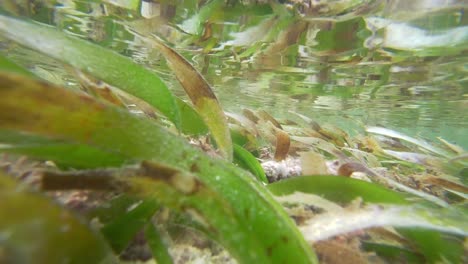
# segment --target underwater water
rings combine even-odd
[[[39,22],[51,25],[72,35],[92,41],[126,56],[156,72],[168,83],[177,95],[184,98],[185,94],[159,52],[137,39],[128,29],[144,34],[154,34],[162,38],[192,63],[209,82],[225,110],[231,112],[240,112],[244,108],[265,110],[278,118],[287,118],[293,112],[305,115],[319,122],[333,124],[351,133],[362,131],[363,126],[379,125],[414,136],[435,140],[439,137],[468,149],[468,19],[465,11],[468,6],[465,1],[286,1],[282,4],[265,1],[164,1],[145,2],[126,0],[88,1],[84,0],[42,1],[6,1],[1,4],[2,13],[15,16],[26,16]],[[32,51],[13,44],[0,38],[0,46],[12,60],[26,66],[46,79],[72,87],[78,85],[61,64]]]

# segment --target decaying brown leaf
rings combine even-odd
[[[243,109],[242,112],[243,115],[247,118],[254,123],[259,123],[257,122],[261,119],[258,118],[254,112],[248,109]]]
[[[333,144],[324,140],[325,139],[314,137],[310,137],[292,136],[293,143],[296,147],[296,145],[301,145],[311,147],[315,149],[315,150],[319,150],[327,152],[335,156],[341,160],[346,160],[347,156]]]
[[[275,127],[279,129],[283,129],[280,123],[268,113],[267,112],[263,110],[259,110],[257,113],[263,121],[267,122],[271,122]]]
[[[92,95],[97,98],[104,100],[110,103],[120,107],[125,107],[125,103],[114,93],[111,90],[110,86],[101,81],[90,76],[82,72],[71,67],[67,67],[76,77],[79,82],[80,82],[82,90],[83,90],[87,93]]]
[[[183,57],[174,50],[165,44],[157,37],[153,35],[149,38],[143,36],[131,30],[130,31],[143,40],[150,44],[164,55],[169,65],[200,115],[209,129],[222,155],[226,158],[231,161],[233,157],[233,148],[229,129],[225,115],[215,95],[210,86],[203,76]]]
[[[289,151],[290,145],[290,139],[289,134],[284,131],[280,129],[275,129],[276,131],[276,146],[274,158],[276,161],[280,161],[285,159]]]
[[[343,147],[347,141],[347,137],[348,137],[347,133],[337,127],[328,125],[329,126],[321,126],[318,132],[336,145],[336,146]]]
[[[375,176],[376,174],[368,168],[362,164],[361,163],[353,162],[348,162],[341,165],[338,170],[338,175],[350,177],[354,172],[362,172],[370,176]]]
[[[319,257],[320,263],[335,264],[348,264],[370,263],[365,254],[363,254],[359,248],[359,241],[354,238],[354,242],[344,241],[340,241],[338,238],[333,240],[321,241],[314,244],[314,247]]]
[[[446,147],[458,155],[463,154],[467,152],[461,147],[457,145],[451,143],[447,141],[440,137],[437,137],[437,139],[443,143]]]
[[[459,183],[454,182],[449,180],[438,177],[434,177],[432,176],[430,177],[424,178],[422,181],[425,183],[439,186],[456,191],[464,193],[468,193],[468,187],[465,186]]]

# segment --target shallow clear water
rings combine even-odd
[[[410,134],[432,139],[440,137],[468,148],[468,20],[465,10],[468,5],[465,1],[327,1],[313,1],[308,5],[299,6],[240,3],[243,1],[213,1],[198,6],[192,1],[179,1],[175,4],[153,4],[145,11],[147,18],[142,18],[141,5],[120,7],[114,3],[131,3],[132,1],[61,1],[35,1],[32,5],[9,0],[2,3],[2,10],[10,15],[27,16],[40,22],[53,25],[68,33],[100,44],[127,56],[157,72],[172,88],[176,94],[183,97],[184,93],[157,51],[146,46],[128,32],[127,26],[144,34],[157,34],[184,55],[206,78],[213,86],[216,94],[227,111],[238,112],[243,108],[263,109],[280,118],[287,118],[291,111],[308,116],[322,123],[331,123],[352,132],[365,125],[379,125]],[[23,48],[2,40],[0,48],[16,61],[27,66],[48,79],[74,86],[74,82],[60,64]]]

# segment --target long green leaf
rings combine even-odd
[[[255,157],[251,153],[240,146],[235,144],[234,145],[234,162],[245,169],[248,170],[257,177],[257,179],[264,183],[268,183],[268,179],[267,179],[264,171],[261,165]]]
[[[0,130],[0,152],[21,154],[44,160],[53,160],[60,168],[65,168],[85,169],[103,167],[117,167],[132,161],[131,158],[127,157],[121,153],[117,153],[109,151],[102,150],[98,148],[87,145],[68,142],[61,140],[55,140],[33,135],[10,131]]]
[[[374,203],[409,204],[408,196],[387,189],[381,186],[371,183],[351,178],[332,176],[320,176],[306,176],[290,178],[270,184],[266,187],[275,195],[280,196],[291,194],[295,192],[300,192],[319,195],[329,200],[340,203],[348,203],[360,196],[365,202]]]
[[[241,263],[256,263],[260,260],[273,263],[316,263],[316,258],[291,219],[265,188],[249,174],[226,161],[212,158],[190,145],[183,139],[169,132],[148,119],[139,118],[122,109],[116,108],[97,101],[87,96],[46,84],[9,75],[0,75],[0,129],[26,131],[40,135],[67,140],[125,154],[137,160],[152,160],[188,173],[193,173],[213,192],[222,197],[232,210],[235,222],[229,222],[225,225],[221,218],[230,219],[225,215],[218,217],[215,213],[208,215],[215,224],[214,230],[224,230],[217,235],[222,242]],[[205,206],[207,214],[213,206],[223,207],[225,204],[214,203],[209,199],[199,199],[199,206]],[[217,212],[222,213],[223,209],[216,207]],[[235,230],[242,232],[236,234]]]
[[[172,258],[168,251],[167,247],[161,237],[161,235],[157,228],[150,221],[145,228],[145,238],[147,239],[148,243],[153,255],[153,258],[160,264],[172,264],[173,262]]]
[[[133,238],[134,238],[138,231],[142,230],[149,221],[159,207],[159,204],[153,199],[148,199],[143,201],[136,206],[131,210],[121,215],[115,219],[111,222],[106,224],[101,230],[101,231],[109,242],[112,248],[118,253],[125,249]]]
[[[15,41],[23,45],[46,54],[49,56],[78,68],[133,95],[146,101],[164,114],[178,127],[180,127],[180,114],[174,97],[167,87],[157,75],[145,68],[138,65],[127,58],[95,44],[73,37],[67,35],[49,26],[24,21],[0,15],[0,32],[3,36]]]

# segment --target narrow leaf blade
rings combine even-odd
[[[119,253],[126,248],[130,242],[134,237],[138,231],[142,230],[149,221],[151,217],[156,211],[159,207],[159,205],[156,201],[151,199],[148,199],[143,201],[136,206],[132,209],[125,213],[119,216],[111,222],[106,224],[101,230],[101,231],[108,241],[115,252]]]
[[[270,184],[266,187],[275,195],[280,196],[291,194],[295,192],[300,192],[319,195],[331,201],[342,203],[348,203],[360,196],[365,202],[376,203],[408,204],[407,196],[403,194],[392,191],[378,185],[356,179],[334,176],[320,176],[306,176],[290,178]]]
[[[136,64],[129,59],[104,48],[86,41],[73,37],[67,35],[53,28],[37,23],[32,23],[0,15],[0,33],[4,36],[23,45],[46,54],[51,57],[69,64],[92,75],[133,95],[146,101],[164,114],[178,127],[180,127],[180,115],[173,95],[159,77],[147,69]]]
[[[103,167],[117,167],[132,161],[131,159],[122,154],[103,150],[87,145],[74,143],[61,140],[57,140],[41,137],[34,135],[3,130],[0,130],[0,152],[13,153],[25,155],[43,160],[53,160],[59,167],[64,168],[85,169]]]
[[[259,180],[264,183],[268,183],[268,179],[267,179],[264,171],[261,165],[257,160],[251,153],[240,146],[235,144],[234,145],[234,162],[238,164],[240,166],[248,170],[256,176],[258,180]]]
[[[159,232],[153,223],[148,223],[146,227],[145,228],[145,236],[148,242],[148,244],[152,252],[153,256],[157,263],[162,264],[172,264],[173,262],[172,258],[168,251],[167,247],[164,243]]]
[[[190,98],[194,106],[209,129],[219,149],[224,157],[231,161],[233,157],[233,150],[231,136],[226,117],[215,95],[207,81],[203,77],[188,61],[174,50],[166,45],[156,37],[150,38],[145,38],[139,35],[143,39],[150,43],[162,53],[184,89]]]

